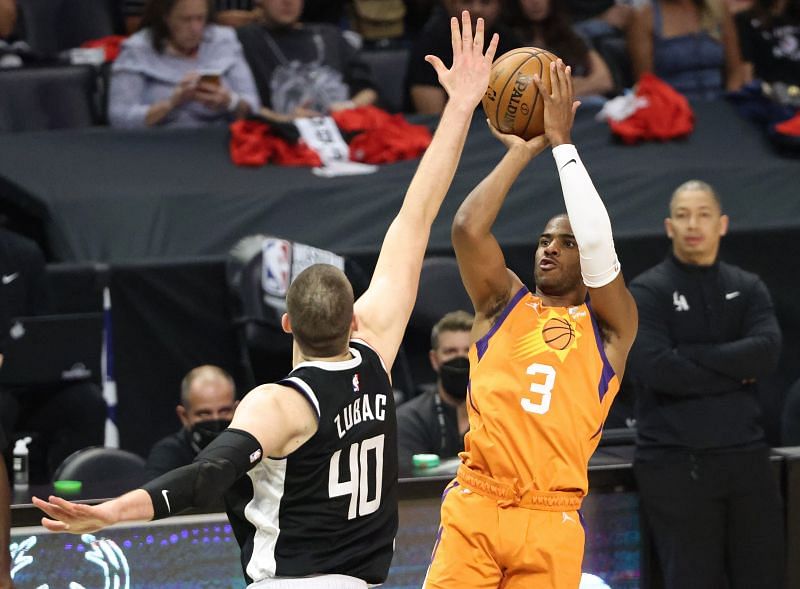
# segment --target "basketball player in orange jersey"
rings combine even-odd
[[[618,388],[637,327],[636,306],[624,282],[616,256],[608,214],[569,137],[576,109],[570,70],[560,60],[551,65],[552,92],[548,93],[538,77],[534,77],[544,102],[544,135],[527,141],[491,130],[509,148],[503,159],[463,202],[453,223],[452,238],[462,277],[477,312],[471,338],[468,407],[470,426],[456,479],[446,489],[441,510],[441,526],[425,585],[426,589],[502,589],[578,588],[585,537],[578,510],[588,489],[587,463],[601,436],[602,426]],[[550,219],[539,238],[534,260],[535,291],[530,293],[521,280],[506,267],[504,256],[490,229],[516,176],[548,145],[552,145],[568,213]]]

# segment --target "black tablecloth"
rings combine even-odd
[[[381,166],[375,175],[327,179],[314,176],[309,169],[268,166],[256,169],[236,168],[227,155],[227,129],[121,131],[99,128],[0,136],[0,203],[26,209],[43,219],[54,258],[64,261],[119,261],[222,254],[242,236],[258,232],[268,232],[344,253],[376,252],[390,220],[398,209],[417,162],[413,161]],[[797,196],[800,162],[778,157],[756,128],[738,117],[728,103],[696,104],[696,131],[686,140],[626,147],[614,141],[605,123],[594,121],[595,109],[580,110],[573,138],[610,211],[617,238],[660,234],[670,192],[687,178],[703,178],[717,187],[732,218],[732,230],[765,230],[800,226],[800,200]],[[564,208],[554,164],[549,153],[545,153],[527,169],[511,192],[495,228],[503,245],[529,244],[547,219]],[[503,149],[476,116],[456,179],[431,235],[431,250],[449,250],[449,224],[460,201],[502,156]]]

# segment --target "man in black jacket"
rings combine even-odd
[[[100,388],[92,382],[79,380],[72,382],[56,382],[47,384],[0,386],[0,424],[9,440],[9,446],[13,447],[13,440],[24,434],[33,433],[34,440],[30,446],[30,477],[33,484],[48,482],[60,463],[73,452],[85,447],[103,444],[107,409]],[[45,258],[39,246],[29,239],[0,227],[0,368],[3,362],[13,320],[18,317],[51,314],[54,307],[45,272]]]
[[[729,222],[712,187],[693,179],[676,188],[670,203],[670,216],[665,221],[666,233],[672,241],[672,255],[633,281],[630,287],[639,308],[639,333],[631,355],[631,370],[638,382],[636,408],[638,434],[635,470],[645,514],[651,524],[668,588],[709,588],[728,587],[782,587],[784,549],[781,498],[769,461],[769,450],[760,421],[760,409],[756,391],[757,381],[776,367],[782,339],[768,290],[758,276],[717,260],[720,241]]]

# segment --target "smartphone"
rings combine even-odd
[[[208,70],[204,70],[199,72],[198,83],[202,83],[215,86],[219,86],[221,83],[221,72]]]

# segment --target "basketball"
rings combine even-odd
[[[542,335],[545,343],[552,348],[559,350],[564,350],[572,343],[574,336],[574,331],[569,321],[562,318],[551,318],[545,324],[542,330]]]
[[[490,74],[489,85],[482,101],[483,108],[491,124],[501,132],[518,135],[526,140],[544,134],[544,104],[533,78],[534,74],[538,74],[549,92],[551,87],[550,76],[550,63],[558,59],[555,55],[545,50],[533,47],[513,49],[494,60]]]

